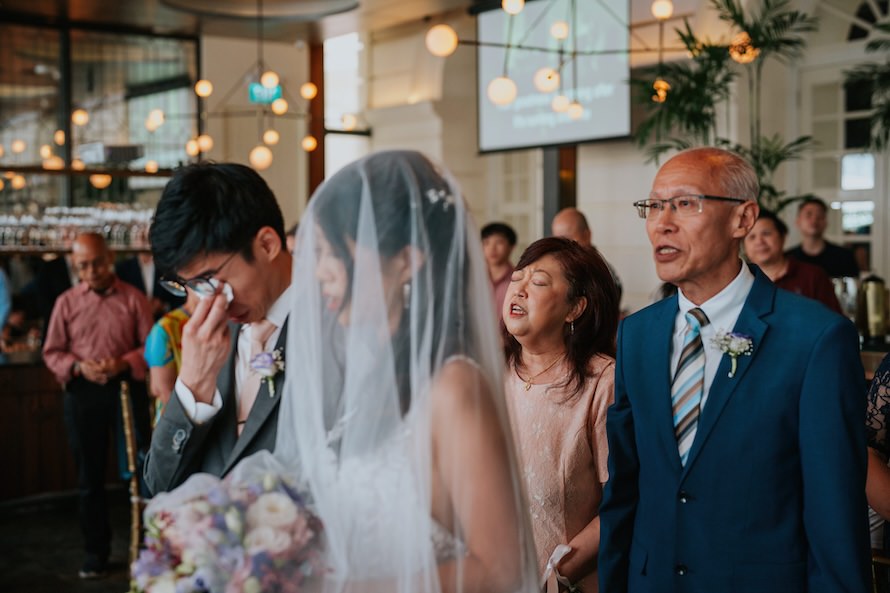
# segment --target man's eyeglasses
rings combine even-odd
[[[217,269],[197,277],[191,279],[185,280],[178,278],[161,278],[160,283],[167,291],[176,296],[185,297],[187,294],[186,288],[190,289],[202,297],[209,297],[214,294],[219,283],[214,277],[218,273],[239,253],[236,251],[231,254]]]
[[[639,217],[644,219],[657,217],[668,205],[676,215],[683,217],[696,215],[702,212],[702,205],[704,200],[711,200],[727,202],[743,203],[747,200],[737,198],[700,194],[679,195],[668,199],[651,199],[642,200],[632,203],[637,209]]]

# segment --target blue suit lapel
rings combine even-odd
[[[654,321],[650,327],[652,348],[652,361],[657,361],[657,368],[647,375],[648,396],[652,400],[646,403],[654,407],[655,429],[666,456],[677,472],[682,470],[673,423],[673,415],[671,399],[671,387],[672,379],[670,365],[676,316],[679,309],[678,297],[675,295],[663,302]]]
[[[727,404],[739,385],[744,381],[747,372],[758,353],[758,349],[769,327],[761,318],[772,312],[776,288],[772,283],[757,267],[752,265],[751,269],[755,276],[755,281],[732,331],[752,337],[754,348],[752,355],[738,357],[736,371],[733,377],[729,377],[731,366],[731,359],[729,355],[723,354],[717,373],[711,386],[705,406],[700,417],[696,434],[685,469],[684,474],[690,470]]]

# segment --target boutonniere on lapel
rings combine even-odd
[[[712,343],[724,353],[730,356],[731,362],[731,368],[728,377],[733,378],[737,368],[738,356],[749,356],[753,353],[754,347],[753,340],[750,336],[740,333],[721,331],[712,339]]]
[[[274,397],[275,393],[274,380],[278,373],[285,370],[285,363],[282,354],[282,349],[278,348],[270,352],[263,352],[256,355],[250,362],[251,369],[260,376],[262,380],[266,381],[270,397]]]

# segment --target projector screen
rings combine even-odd
[[[574,0],[576,17],[571,14],[573,1],[569,0],[538,0],[527,2],[521,13],[511,17],[501,9],[480,13],[477,17],[477,46],[479,149],[483,152],[566,144],[628,136],[630,132],[629,62],[628,0]],[[496,106],[488,97],[488,87],[492,79],[505,75],[505,56],[507,76],[517,85],[517,97],[508,105]],[[565,62],[560,70],[562,90],[544,93],[536,89],[533,80],[536,72],[547,67],[556,69],[561,59]],[[576,99],[583,107],[582,117],[573,121],[566,112],[555,112],[551,106],[552,99],[560,92],[571,100]],[[569,35],[562,43],[551,36],[551,27],[556,20],[569,23]],[[485,43],[510,44],[552,49],[555,53],[515,48],[485,47]],[[596,55],[578,55],[574,61],[570,58],[574,42],[578,52],[600,52]],[[561,58],[557,52],[562,44],[565,53]]]

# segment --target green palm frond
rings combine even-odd
[[[759,60],[764,60],[770,57],[774,57],[781,61],[791,61],[799,58],[807,45],[803,34],[815,31],[818,26],[818,18],[797,10],[789,9],[791,0],[762,0],[759,12],[755,15],[748,15],[742,7],[740,0],[710,0],[720,19],[731,24],[740,31],[744,31],[750,36],[752,45],[760,50]]]
[[[686,21],[685,28],[675,31],[692,56],[689,61],[671,62],[642,70],[643,77],[631,79],[631,84],[639,101],[647,106],[647,117],[637,130],[635,138],[641,147],[649,142],[676,133],[698,139],[700,143],[706,143],[715,134],[717,105],[730,97],[730,86],[737,76],[736,71],[730,67],[730,59],[725,46],[698,40]],[[672,86],[664,103],[657,103],[651,100],[654,92],[652,85],[655,79],[660,76]]]

